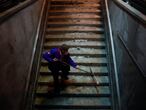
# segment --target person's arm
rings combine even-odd
[[[68,61],[68,65],[69,63],[72,67],[76,68],[77,66],[77,64],[73,61],[71,57],[69,55],[68,59],[69,57]]]
[[[43,58],[49,62],[53,62],[53,59],[51,57],[51,53],[47,51],[48,52],[44,52],[43,54]]]

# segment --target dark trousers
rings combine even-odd
[[[55,89],[59,89],[60,88],[59,81],[59,76],[61,76],[61,80],[63,81],[63,80],[67,79],[68,73],[69,75],[70,67],[69,65],[66,65],[58,61],[55,62],[53,62],[49,63],[49,66],[48,66],[53,76],[54,81],[54,85]],[[58,72],[61,71],[61,73]]]

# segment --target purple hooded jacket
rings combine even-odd
[[[43,53],[43,58],[49,62],[53,62],[53,59],[56,58],[61,61],[62,57],[65,61],[64,62],[68,63],[70,65],[75,68],[77,65],[71,58],[69,54],[65,55],[63,55],[60,53],[60,49],[58,48],[52,48],[49,53],[49,51]]]

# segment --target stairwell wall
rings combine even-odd
[[[138,110],[146,108],[146,106],[144,103],[146,100],[146,94],[145,96],[146,88],[145,84],[146,82],[146,47],[145,49],[146,43],[145,45],[146,39],[146,26],[140,23],[118,6],[112,1],[114,0],[108,0],[109,9],[112,28],[113,37],[114,41],[116,55],[117,67],[119,80],[120,86],[119,84],[120,89],[121,103],[121,110]],[[128,56],[131,55],[132,57]],[[130,54],[128,52],[129,50]]]
[[[25,92],[25,87],[27,82],[29,67],[30,65],[33,48],[37,26],[38,26],[38,21],[40,16],[41,9],[43,2],[43,0],[38,0],[33,4],[26,8],[20,11],[2,23],[1,22],[0,29],[0,106],[1,104],[0,109],[3,110],[21,110],[22,100],[23,102],[23,97],[26,91]]]

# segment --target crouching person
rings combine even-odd
[[[61,82],[65,81],[63,80],[68,80],[68,77],[70,69],[70,65],[75,68],[77,67],[77,64],[72,60],[68,51],[69,47],[65,44],[61,45],[61,46],[57,48],[53,48],[49,51],[43,53],[43,57],[47,62],[48,60],[48,67],[51,72],[53,76],[54,82],[54,92],[59,93],[60,91],[59,76],[61,76]],[[61,74],[59,74],[59,71],[61,71]]]

